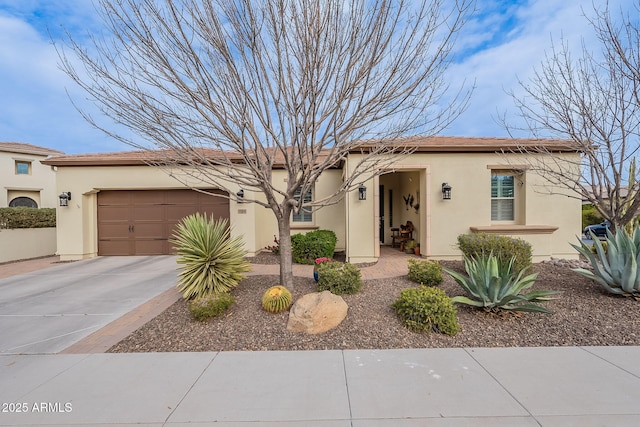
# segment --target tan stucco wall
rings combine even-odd
[[[105,166],[95,167],[58,167],[57,176],[58,193],[71,191],[72,197],[68,207],[57,207],[58,252],[62,260],[89,258],[97,255],[97,194],[100,190],[139,189],[173,189],[186,187],[160,169],[147,166]],[[251,251],[256,245],[253,231],[255,224],[244,218],[252,218],[253,205],[247,204],[238,204],[232,199],[230,203],[230,221],[232,225],[232,235],[243,235],[246,246]]]
[[[465,154],[415,153],[396,164],[393,173],[368,182],[366,187],[378,190],[378,182],[385,187],[385,243],[390,243],[390,229],[387,218],[388,212],[388,189],[393,189],[394,205],[393,227],[410,219],[418,229],[414,237],[421,245],[422,255],[435,259],[460,259],[461,255],[456,247],[457,235],[470,233],[470,227],[504,226],[505,222],[491,222],[490,179],[492,170],[488,166],[503,165],[509,170],[509,164],[525,164],[524,158],[515,154],[505,155],[481,153]],[[580,200],[559,194],[551,195],[539,192],[545,190],[545,180],[531,171],[526,171],[521,180],[522,185],[517,185],[516,224],[525,226],[526,231],[499,233],[523,238],[533,245],[535,262],[551,257],[576,258],[577,254],[568,242],[576,242],[576,236],[580,234]],[[347,248],[351,262],[367,262],[375,259],[378,239],[378,197],[368,197],[366,201],[359,201],[354,192],[349,198],[347,231],[349,236]],[[420,193],[420,207],[417,213],[412,209],[407,210],[402,196],[413,194],[416,199],[416,192]],[[441,185],[446,182],[453,187],[451,200],[442,200]],[[543,226],[558,227],[553,233],[537,234],[540,230],[531,226]],[[357,156],[350,159],[352,165]]]
[[[18,153],[0,152],[0,207],[7,207],[10,201],[15,197],[24,196],[32,198],[38,203],[38,207],[45,208],[54,208],[57,204],[56,181],[56,175],[50,166],[41,164],[39,160],[44,160],[46,156]],[[16,174],[15,163],[17,160],[31,162],[31,173],[27,175]]]
[[[312,223],[291,223],[291,234],[302,233],[318,229],[326,229],[334,231],[338,239],[336,247],[337,252],[345,249],[345,229],[344,200],[340,200],[338,203],[314,209]],[[268,246],[274,245],[274,236],[278,237],[278,228],[277,221],[271,209],[251,203],[244,203],[242,207],[248,206],[251,211],[247,216],[247,220],[253,224],[253,232],[255,236],[255,253],[264,250]],[[316,182],[313,192],[314,199],[318,200],[332,194],[335,188],[339,187],[342,177],[341,170],[326,170]],[[275,187],[280,190],[286,190],[286,170],[274,170],[272,174],[272,181]],[[245,191],[245,198],[249,199],[253,198],[265,202],[264,195]],[[251,222],[252,214],[255,219]]]
[[[349,262],[374,262],[379,254],[380,231],[379,224],[379,185],[384,186],[384,242],[390,245],[389,204],[388,191],[393,190],[393,228],[412,220],[415,226],[414,239],[420,243],[423,256],[438,259],[461,259],[456,244],[457,236],[471,232],[470,227],[490,227],[504,224],[491,221],[490,180],[492,170],[489,166],[526,163],[517,155],[509,155],[509,159],[497,154],[471,153],[428,154],[415,153],[396,164],[392,173],[361,181],[367,188],[367,200],[360,201],[356,190],[347,194],[337,203],[314,211],[313,222],[306,227],[292,222],[292,232],[305,232],[315,229],[331,229],[338,237],[337,250],[347,250]],[[97,256],[97,193],[101,190],[126,189],[161,189],[184,188],[180,183],[159,169],[146,166],[95,166],[91,167],[58,167],[56,194],[65,191],[73,193],[69,207],[58,208],[58,250],[62,260]],[[543,194],[545,181],[531,171],[526,171],[518,180],[517,191],[516,222],[521,230],[499,233],[522,237],[533,244],[535,262],[551,257],[576,258],[577,254],[570,245],[580,233],[580,200],[562,195]],[[273,236],[278,233],[276,220],[271,210],[253,203],[237,203],[233,197],[230,202],[230,218],[234,235],[242,235],[250,256],[273,244]],[[330,194],[340,185],[343,171],[327,170],[314,186],[314,199],[318,200]],[[273,183],[283,189],[286,184],[284,170],[273,170]],[[451,200],[442,200],[441,186],[444,181],[453,187]],[[245,201],[254,198],[264,201],[264,196],[245,190]],[[419,202],[419,209],[406,206],[403,197],[414,196],[414,205]],[[347,173],[357,156],[352,156],[346,163]],[[538,234],[540,226],[546,226],[546,234]]]
[[[59,167],[57,173],[58,193],[71,191],[72,197],[68,207],[57,207],[58,251],[62,260],[89,258],[97,255],[97,193],[101,190],[136,189],[168,189],[185,187],[160,169],[147,166],[107,166]],[[270,209],[248,202],[238,203],[233,196],[230,201],[230,221],[232,225],[232,235],[242,235],[250,256],[273,244],[273,236],[278,234],[277,222]],[[345,236],[344,215],[344,201],[337,204],[322,208],[314,216],[314,222],[308,228],[298,228],[293,232],[305,232],[317,228],[334,230],[338,237],[338,250],[344,249]],[[329,170],[317,182],[314,190],[316,197],[322,197],[330,193],[339,183],[341,172],[336,170]],[[257,199],[264,200],[264,196],[245,189],[245,200]],[[285,184],[283,171],[274,171],[273,180]],[[230,189],[235,193],[240,187]],[[192,183],[196,187],[203,187],[196,184]]]
[[[27,259],[53,255],[56,253],[56,228],[32,228],[30,229],[4,229],[0,230],[0,263]]]

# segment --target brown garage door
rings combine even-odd
[[[176,225],[183,217],[198,212],[217,218],[229,218],[229,198],[208,195],[192,190],[111,190],[98,192],[98,255],[157,255],[173,253],[169,241]],[[209,190],[216,194],[226,194],[225,192]]]

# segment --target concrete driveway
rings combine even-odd
[[[176,260],[174,256],[133,256],[129,257],[102,257],[60,265],[55,267],[7,278],[0,280],[0,354],[44,354],[57,353],[174,286],[177,279]]]

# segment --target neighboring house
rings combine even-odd
[[[53,208],[57,206],[58,197],[56,191],[56,175],[51,166],[41,164],[40,161],[55,155],[62,155],[62,152],[29,144],[10,142],[0,142],[0,207],[6,207],[23,206],[40,208],[41,207]]]
[[[628,186],[620,186],[620,190],[619,194],[621,201],[627,198],[629,191]],[[599,187],[595,187],[602,196],[604,201],[609,199],[606,187],[602,186],[603,187],[597,186]],[[594,187],[586,186],[586,190],[592,198],[595,197],[594,192]],[[582,200],[582,204],[585,205],[591,204],[591,201],[583,196]]]
[[[515,153],[521,145],[542,146],[556,155],[577,159],[579,155],[561,140],[540,140],[481,138],[434,137],[405,139],[402,145],[411,145],[416,151],[397,162],[388,173],[365,181],[366,198],[362,201],[357,190],[347,194],[339,203],[291,218],[292,232],[304,232],[318,228],[334,230],[338,237],[338,250],[344,250],[350,263],[373,262],[379,257],[381,244],[391,245],[393,229],[410,220],[414,225],[413,238],[420,243],[422,255],[434,259],[460,259],[461,255],[456,246],[457,236],[464,233],[485,232],[524,238],[533,245],[534,262],[552,257],[577,258],[577,254],[570,245],[581,232],[581,205],[578,199],[559,194],[549,195],[535,189],[545,186],[545,180],[530,170],[524,154]],[[234,235],[243,235],[247,250],[253,255],[272,243],[278,227],[271,210],[239,200],[236,194],[241,188],[231,189],[230,196],[217,189],[209,189],[227,197],[213,197],[188,189],[158,168],[145,165],[145,152],[123,152],[119,153],[62,156],[44,160],[44,164],[57,167],[57,193],[70,192],[72,197],[68,206],[58,208],[58,250],[62,260],[80,259],[102,255],[134,255],[171,253],[169,238],[175,225],[183,216],[196,211],[211,213],[215,216],[229,218]],[[317,199],[332,194],[341,182],[344,171],[348,172],[362,154],[352,153],[333,169],[324,172],[306,199]],[[273,173],[273,181],[285,183],[286,173],[275,165]],[[450,199],[442,197],[445,185],[451,188]],[[245,198],[262,196],[244,190]],[[192,188],[203,188],[202,184],[194,182]]]

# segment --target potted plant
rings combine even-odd
[[[414,253],[414,249],[416,244],[415,240],[409,240],[405,245],[405,252],[409,254],[413,254]]]
[[[420,254],[420,243],[416,243],[414,247],[414,254],[419,256]]]
[[[316,258],[314,264],[313,276],[315,281],[318,282],[319,278],[318,273],[318,269],[319,265],[331,261],[331,259],[327,257],[322,257],[320,258]]]

